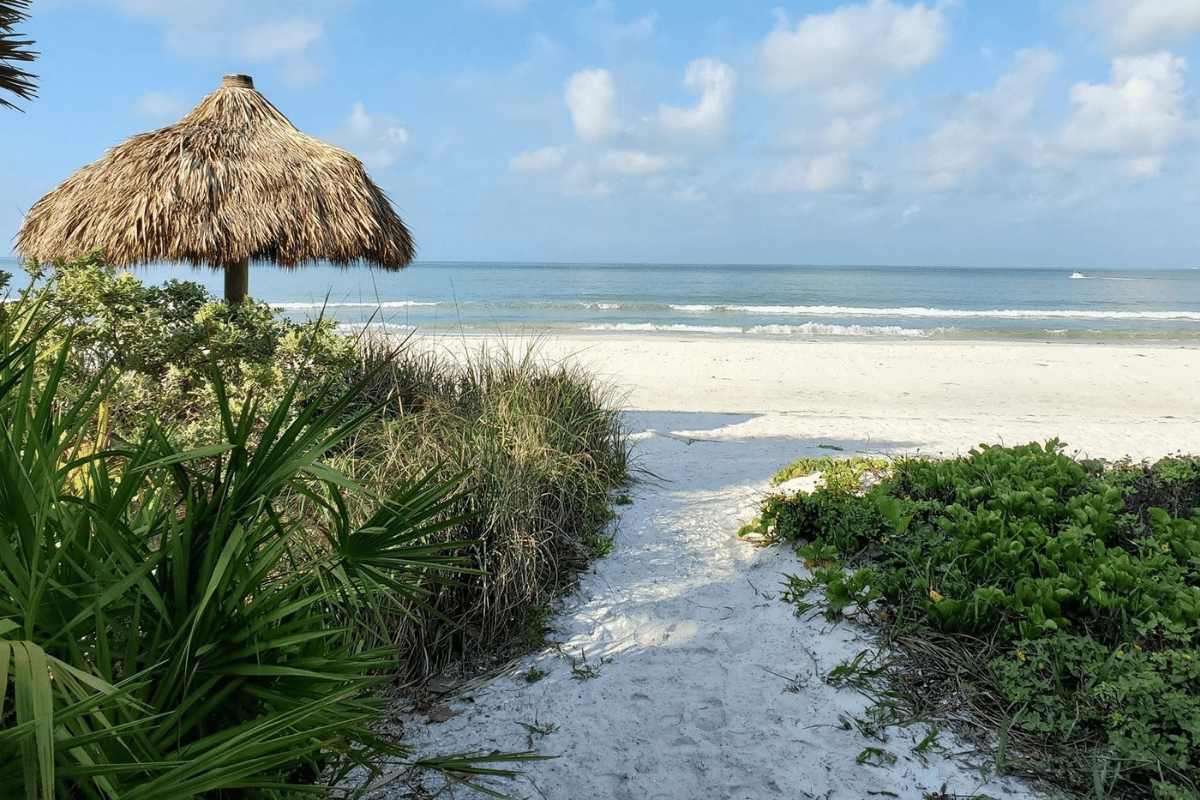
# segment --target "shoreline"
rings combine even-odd
[[[866,343],[997,344],[1096,345],[1200,348],[1200,330],[1187,334],[1128,330],[1112,331],[1075,331],[975,329],[963,328],[930,330],[917,328],[828,323],[809,323],[779,326],[790,330],[773,330],[771,324],[749,328],[646,323],[610,327],[562,325],[525,328],[520,325],[491,327],[449,327],[371,318],[352,321],[341,319],[338,324],[350,332],[372,327],[382,329],[390,336],[410,335],[434,339],[456,338],[483,339],[514,337],[525,338],[691,338],[699,340],[732,340],[752,342],[827,343]],[[309,317],[292,317],[294,321],[303,321]],[[869,332],[848,332],[863,328]]]

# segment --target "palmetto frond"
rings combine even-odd
[[[34,43],[13,32],[13,26],[25,19],[24,9],[29,5],[28,0],[0,0],[0,90],[28,100],[36,96],[36,88],[33,80],[36,76],[14,65],[13,62],[32,62],[38,54],[28,48]],[[18,108],[12,103],[0,95],[0,105],[12,108]]]

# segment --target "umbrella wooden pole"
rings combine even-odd
[[[228,304],[239,304],[244,301],[248,293],[248,259],[242,259],[225,267],[225,298]]]

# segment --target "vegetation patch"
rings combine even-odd
[[[95,252],[73,262],[29,267],[32,283],[0,305],[0,794],[7,797],[284,798],[329,789],[354,767],[378,771],[383,754],[407,759],[402,747],[372,732],[385,702],[375,691],[390,681],[419,681],[453,660],[519,646],[522,632],[543,628],[547,605],[606,541],[610,498],[626,481],[627,449],[618,414],[588,375],[570,368],[541,366],[531,353],[450,364],[393,345],[342,336],[330,320],[288,323],[263,304],[225,305],[188,282],[149,287],[111,270]],[[452,780],[513,773],[496,765],[528,754],[423,759],[415,767],[445,771]]]
[[[364,345],[363,369],[374,378],[370,392],[390,399],[373,426],[351,443],[332,463],[359,481],[382,492],[394,481],[435,469],[444,480],[461,475],[466,494],[459,512],[469,517],[463,524],[438,536],[474,541],[464,552],[478,572],[432,588],[424,603],[389,621],[388,633],[410,660],[406,674],[415,679],[442,669],[452,661],[497,664],[529,644],[528,631],[539,628],[538,608],[574,586],[579,572],[610,549],[611,493],[629,480],[629,452],[622,421],[609,394],[581,369],[569,366],[542,366],[532,349],[521,354],[475,355],[464,363],[444,361],[428,354],[392,355],[380,343]]]
[[[901,660],[888,670],[886,690],[874,684],[881,698],[907,698],[905,715],[954,716],[952,709],[971,709],[959,722],[988,720],[997,769],[1048,777],[1073,792],[1096,798],[1200,798],[1200,539],[1200,458],[1176,456],[1151,464],[1076,462],[1054,441],[1017,447],[983,447],[955,460],[900,459],[866,492],[826,484],[807,495],[769,497],[754,528],[777,541],[794,541],[811,574],[788,577],[784,595],[801,613],[819,604],[832,619],[849,613],[878,625]],[[868,764],[887,761],[872,752]]]
[[[890,469],[891,463],[889,459],[854,456],[849,458],[840,458],[826,457],[801,459],[790,464],[776,473],[771,480],[772,485],[778,485],[790,480],[820,473],[824,484],[828,489],[849,491],[862,488],[863,481]]]

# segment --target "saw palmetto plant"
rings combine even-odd
[[[369,691],[395,660],[395,652],[361,645],[354,619],[395,614],[394,603],[419,601],[427,586],[452,579],[462,567],[456,542],[426,543],[429,536],[455,524],[456,482],[419,478],[378,501],[377,511],[361,525],[347,522],[347,496],[366,491],[321,461],[374,412],[354,403],[354,392],[326,393],[299,410],[288,391],[259,431],[253,401],[236,411],[216,383],[224,436],[213,444],[181,453],[153,421],[138,441],[103,443],[96,430],[111,385],[106,373],[69,393],[58,391],[70,341],[50,361],[38,358],[36,344],[45,327],[36,296],[5,305],[0,316],[0,796],[81,798],[282,797],[332,784],[355,765],[377,770],[381,754],[403,755],[397,745],[380,740],[369,728],[381,708]],[[309,511],[301,518],[288,510],[301,505]]]

